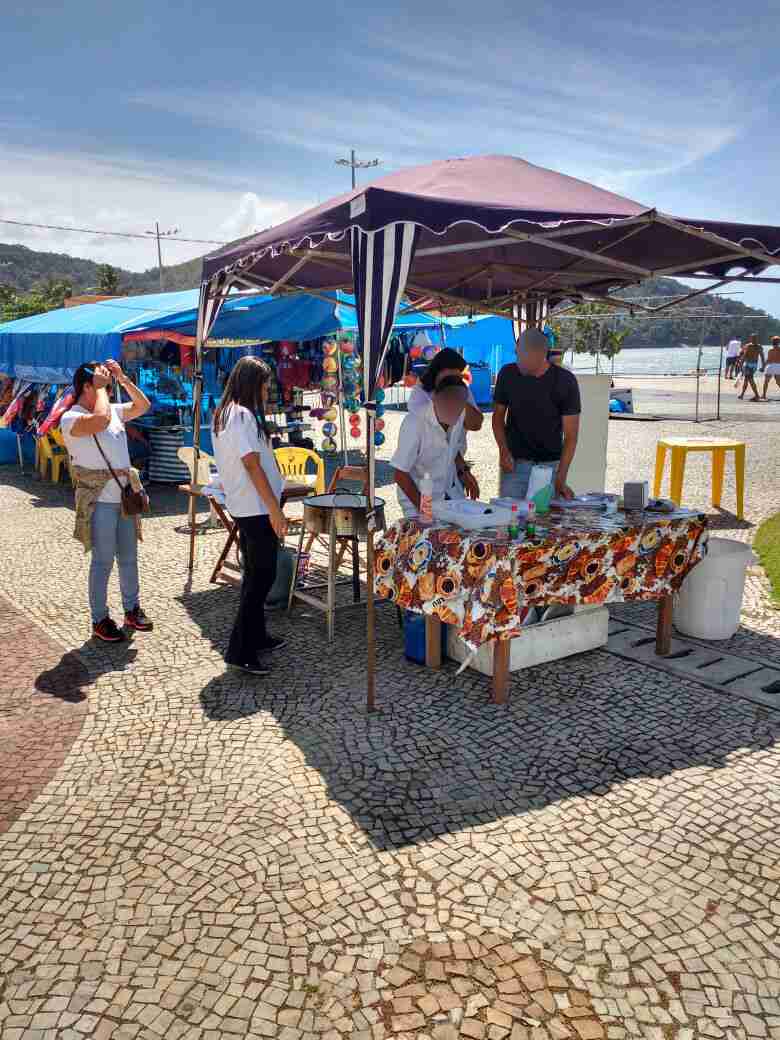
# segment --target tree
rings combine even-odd
[[[572,350],[576,353],[588,353],[595,356],[598,370],[600,357],[613,358],[619,353],[625,340],[632,332],[638,323],[626,315],[616,315],[614,309],[605,304],[589,303],[567,313],[567,319],[556,322],[553,314],[553,326],[556,336],[564,350]]]
[[[113,295],[117,293],[119,285],[119,272],[109,264],[103,264],[98,267],[98,287],[101,293],[107,295]]]
[[[0,287],[0,321],[11,321],[60,308],[64,305],[64,300],[72,295],[72,288],[69,283],[49,280],[43,284],[35,287],[27,293],[21,293],[12,287],[6,286]]]

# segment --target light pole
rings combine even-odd
[[[163,268],[161,252],[161,245],[160,241],[162,237],[169,237],[178,234],[181,229],[175,227],[167,231],[161,232],[159,228],[159,222],[155,222],[155,230],[144,232],[148,235],[152,235],[156,236],[158,257],[160,292],[164,292],[163,277]]]
[[[354,190],[356,186],[356,169],[363,169],[375,167],[379,165],[381,160],[377,159],[367,160],[357,160],[355,154],[355,150],[352,148],[350,159],[342,158],[335,160],[336,165],[351,167],[351,179],[352,189]]]

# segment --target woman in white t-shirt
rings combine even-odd
[[[214,414],[212,427],[214,452],[228,510],[237,523],[243,560],[243,576],[240,604],[226,654],[227,664],[252,674],[263,675],[268,673],[259,656],[281,647],[285,641],[270,637],[266,631],[264,606],[267,596],[275,581],[279,542],[286,536],[287,522],[280,505],[283,481],[272,450],[264,414],[271,371],[266,363],[253,357],[239,359],[229,376],[220,402]]]
[[[140,606],[136,518],[122,515],[122,488],[130,478],[131,466],[125,424],[145,414],[151,403],[113,359],[103,363],[93,362],[81,365],[74,374],[75,404],[61,417],[60,426],[76,479],[77,536],[91,553],[88,587],[94,637],[110,643],[120,643],[126,637],[110,616],[107,601],[108,581],[116,559],[124,612],[124,627],[139,632],[151,632],[153,625]],[[127,404],[111,404],[108,391],[113,378],[131,398]]]

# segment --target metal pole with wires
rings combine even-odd
[[[163,232],[160,231],[159,222],[155,221],[155,231],[146,231],[145,234],[155,236],[157,245],[159,277],[159,288],[161,293],[164,292],[164,284],[163,267],[161,249],[161,238],[165,237],[169,238],[178,234],[181,229],[176,227]]]
[[[355,149],[351,149],[350,159],[340,158],[335,160],[336,165],[351,167],[351,185],[354,191],[356,187],[356,170],[376,167],[380,164],[381,160],[377,158],[370,160],[360,160],[356,159]]]

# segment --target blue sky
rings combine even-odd
[[[0,215],[39,222],[143,232],[157,220],[191,238],[227,239],[273,223],[348,186],[348,172],[333,161],[354,146],[362,157],[381,157],[383,170],[463,154],[508,153],[578,176],[674,214],[780,224],[780,76],[776,63],[780,11],[776,0],[719,10],[711,2],[632,4],[567,2],[549,5],[406,2],[382,8],[356,2],[191,4],[141,0],[124,5],[76,1],[3,6],[3,66],[0,70]],[[0,227],[0,238],[142,269],[156,263],[152,243]],[[755,286],[736,298],[780,313],[780,288]],[[198,247],[168,242],[165,257],[173,263],[204,251]]]

